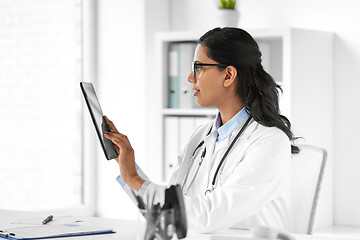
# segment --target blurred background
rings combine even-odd
[[[162,41],[194,41],[209,29],[218,26],[218,2],[214,0],[140,0],[136,1],[106,0],[0,0],[0,209],[35,211],[49,210],[116,218],[137,219],[138,213],[115,179],[120,173],[116,162],[106,160],[100,147],[80,90],[79,81],[93,81],[104,112],[116,125],[119,131],[128,136],[135,150],[136,161],[154,181],[163,182],[166,178],[164,135],[165,116],[176,117],[187,115],[194,115],[193,125],[209,119],[214,113],[210,108],[199,115],[193,112],[164,112],[164,74],[171,67],[162,48]],[[330,63],[326,73],[327,79],[318,79],[322,84],[318,87],[316,79],[312,84],[305,80],[302,86],[291,90],[299,103],[304,99],[305,108],[324,116],[312,118],[312,114],[304,117],[310,120],[310,124],[327,126],[326,133],[317,134],[318,144],[324,139],[329,158],[317,226],[339,225],[360,226],[360,176],[357,172],[360,167],[358,150],[360,130],[360,115],[357,105],[360,101],[358,91],[360,84],[360,32],[358,26],[360,19],[360,2],[356,0],[303,0],[238,0],[235,9],[241,14],[235,25],[261,38],[262,34],[283,37],[282,41],[290,55],[294,49],[301,49],[302,42],[286,45],[293,29],[303,29],[329,33],[330,38],[323,42],[331,47],[325,52],[304,43],[303,61],[281,62],[284,68],[310,74],[313,70],[306,67],[307,51],[319,57],[319,62],[313,64],[314,69],[326,62]],[[315,87],[317,92],[316,98],[308,99],[306,90]],[[326,106],[319,108],[316,102],[326,100]],[[189,61],[188,72],[191,72]]]

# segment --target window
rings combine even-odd
[[[52,1],[44,0],[29,1],[21,0],[0,0],[0,137],[0,208],[7,209],[30,210],[39,210],[74,207],[79,206],[84,203],[84,188],[82,128],[82,120],[83,102],[79,85],[82,77],[81,1],[71,0]]]

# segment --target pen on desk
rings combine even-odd
[[[52,221],[53,217],[53,215],[49,215],[49,216],[45,218],[42,222],[42,224],[46,224],[51,221]]]

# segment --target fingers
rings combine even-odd
[[[104,116],[104,118],[108,126],[109,126],[110,132],[118,132],[118,131],[112,121],[111,121],[106,117],[108,116]]]
[[[124,135],[120,133],[111,131],[112,132],[104,132],[104,137],[112,141],[117,147],[121,149],[122,148],[132,149],[131,145],[126,135]]]

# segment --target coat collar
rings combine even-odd
[[[233,117],[226,123],[222,126],[221,119],[221,114],[219,111],[213,123],[212,130],[210,131],[214,132],[216,131],[218,132],[217,141],[216,139],[217,144],[225,139],[236,130],[238,129],[238,127],[243,125],[249,115],[246,110],[246,106],[242,109]]]

